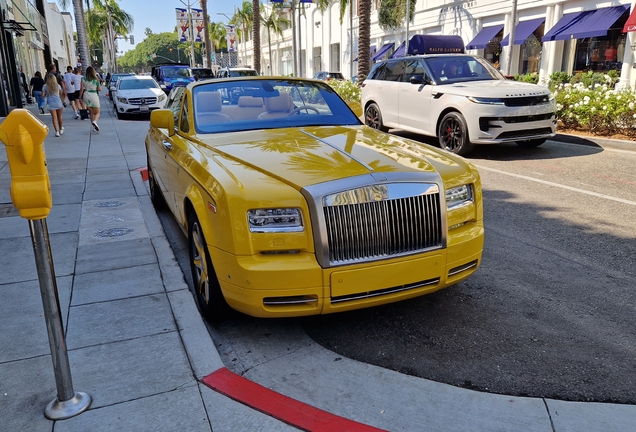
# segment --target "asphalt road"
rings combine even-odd
[[[339,355],[448,384],[495,393],[583,401],[636,403],[636,337],[636,301],[636,143],[634,151],[551,142],[536,149],[521,149],[514,145],[478,147],[470,159],[480,170],[484,189],[486,238],[482,265],[476,274],[461,284],[418,299],[342,314],[287,320],[257,320],[237,314],[222,324],[209,329],[228,351],[233,341],[265,350],[263,343],[272,328],[302,327],[311,338]],[[185,240],[167,214],[159,215],[185,273],[189,277]],[[240,366],[240,357],[230,360]]]

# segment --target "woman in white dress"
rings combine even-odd
[[[86,70],[85,76],[81,79],[81,88],[80,92],[90,114],[90,120],[95,131],[100,131],[97,122],[100,116],[100,107],[99,92],[101,89],[100,83],[96,75],[95,70],[91,65]]]

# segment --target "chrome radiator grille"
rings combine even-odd
[[[347,204],[333,204],[323,207],[327,233],[329,263],[333,265],[392,257],[442,247],[443,241],[439,191],[422,195]]]
[[[154,104],[158,101],[156,97],[144,97],[142,98],[129,98],[128,100],[129,104],[134,105],[147,105]]]

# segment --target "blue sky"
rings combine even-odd
[[[134,29],[131,34],[134,35],[135,44],[141,42],[145,37],[144,31],[148,26],[155,33],[168,32],[173,31],[176,25],[175,8],[185,8],[186,6],[179,0],[118,0],[120,7],[133,16],[135,22]],[[233,14],[234,6],[239,7],[243,0],[207,0],[208,12],[211,21],[220,22],[218,21],[227,22],[225,17],[216,13],[222,12],[230,16]],[[123,40],[118,41],[120,51],[127,51],[135,47]],[[190,4],[192,8],[200,9],[200,5],[199,0],[189,0]],[[69,12],[72,12],[72,7],[69,7]],[[186,4],[188,0],[183,0]]]

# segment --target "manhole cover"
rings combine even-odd
[[[126,235],[132,232],[133,232],[133,230],[128,228],[112,228],[108,229],[98,231],[95,235],[98,237],[109,238],[110,238],[122,236]]]
[[[103,202],[99,202],[95,204],[95,207],[102,208],[104,208],[117,207],[125,204],[125,202],[119,201],[107,201]]]

